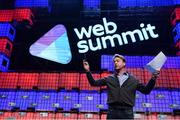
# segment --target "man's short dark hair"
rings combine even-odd
[[[113,62],[116,57],[117,57],[123,60],[123,62],[127,62],[126,61],[125,57],[119,54],[115,54],[113,57]]]

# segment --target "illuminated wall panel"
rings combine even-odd
[[[49,5],[49,0],[37,0],[39,1],[35,0],[16,0],[15,2],[15,6],[16,8],[20,8],[24,7],[22,8],[29,7],[48,7]]]
[[[7,38],[12,41],[14,41],[15,36],[16,32],[13,26],[9,23],[0,23],[0,37],[3,38],[1,37],[6,38]]]
[[[171,19],[170,17],[171,21],[171,23],[174,27],[176,24],[177,23],[180,21],[180,8],[177,7],[177,9],[176,7],[171,15]]]
[[[33,16],[33,12],[32,14],[31,9],[15,9],[14,12],[14,19],[18,21],[24,21],[22,20],[28,21],[30,25],[33,25],[33,20],[32,22]]]
[[[13,20],[13,16],[14,12],[13,10],[0,10],[0,16],[1,14],[0,21],[1,22],[9,22]]]
[[[32,11],[30,10],[32,9],[15,9],[11,10],[0,10],[0,13],[2,17],[0,18],[0,22],[9,22],[17,21],[19,22],[26,21],[29,23],[27,24],[33,25],[33,21],[32,21],[34,16],[33,15]]]
[[[84,10],[96,10],[100,9],[100,0],[83,0]]]
[[[177,23],[174,28],[173,31],[174,43],[177,43],[180,39],[180,23]]]
[[[0,38],[0,53],[2,53],[8,56],[9,58],[11,55],[13,45],[12,42],[11,43],[8,39],[4,38]]]
[[[140,57],[136,56],[124,56],[126,59],[126,67],[129,68],[144,68],[144,66],[152,60],[155,56],[140,56],[142,57],[138,56]],[[111,55],[102,55],[101,58],[101,69],[104,70],[110,71],[114,71],[114,67],[112,59],[113,56]],[[167,60],[163,67],[164,68],[180,68],[180,57],[167,57]],[[136,59],[137,58],[139,59]]]
[[[178,2],[171,0],[165,0],[167,1],[161,0],[157,1],[147,0],[118,0],[118,7],[122,8],[127,7],[144,7],[151,6],[155,7],[162,6],[171,6],[179,4]]]
[[[175,46],[178,50],[179,51],[175,54],[178,56],[180,56],[180,41],[178,41]]]

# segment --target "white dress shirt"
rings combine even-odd
[[[124,74],[120,75],[117,76],[119,81],[120,87],[122,86],[125,81],[129,78],[129,74],[127,73],[122,73]]]

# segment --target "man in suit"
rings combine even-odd
[[[90,67],[88,62],[84,60],[83,62],[83,66],[86,72],[87,77],[89,82],[91,85],[92,86],[107,86],[108,100],[107,99],[108,108],[107,119],[132,119],[134,118],[133,113],[133,107],[135,103],[135,96],[136,90],[137,90],[144,94],[148,94],[151,92],[155,85],[157,77],[159,76],[159,71],[153,73],[151,78],[147,84],[148,85],[145,85],[139,82],[139,81],[137,78],[126,71],[126,60],[123,55],[115,54],[113,57],[114,66],[115,70],[114,74],[111,75],[97,80],[94,80],[94,79],[90,71]]]

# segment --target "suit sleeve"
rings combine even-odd
[[[94,80],[93,76],[92,76],[91,72],[86,72],[86,75],[89,82],[91,86],[105,86],[106,84],[106,82],[107,78],[97,79],[99,80]]]
[[[155,85],[156,81],[157,80],[153,78],[152,77],[146,85],[145,85],[141,83],[138,82],[137,89],[139,91],[144,94],[149,94],[151,92]]]

